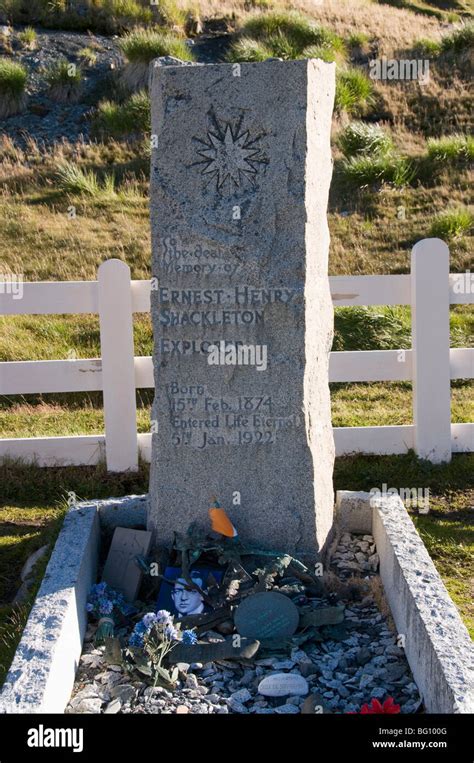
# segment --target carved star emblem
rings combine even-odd
[[[258,164],[267,163],[267,159],[263,156],[257,139],[251,140],[249,131],[240,132],[227,123],[224,128],[220,128],[215,132],[208,131],[206,140],[197,139],[204,147],[196,153],[203,159],[197,163],[204,165],[201,174],[206,175],[211,179],[215,178],[218,191],[227,183],[234,188],[240,187],[246,179],[253,183],[258,170]]]

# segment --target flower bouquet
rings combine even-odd
[[[179,643],[190,645],[197,643],[197,636],[193,630],[185,630],[181,632],[179,623],[175,624],[172,615],[166,610],[160,610],[156,613],[150,612],[144,615],[136,624],[128,642],[128,653],[132,658],[136,668],[144,674],[154,678],[154,687],[160,680],[167,685],[173,685],[177,677],[177,669],[175,668],[172,673],[163,667],[163,661],[167,654]]]
[[[87,612],[98,620],[98,626],[95,637],[95,641],[96,645],[104,643],[105,639],[113,637],[116,621],[120,615],[128,616],[136,611],[135,607],[127,603],[122,594],[109,586],[105,581],[92,586],[86,607]]]

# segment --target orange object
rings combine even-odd
[[[216,500],[213,505],[209,510],[209,514],[212,525],[212,530],[227,537],[237,537],[237,531],[228,517],[224,509],[223,509]]]

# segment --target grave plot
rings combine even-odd
[[[384,598],[378,572],[378,560],[372,535],[341,534],[327,571],[322,577],[311,573],[304,563],[288,555],[251,553],[237,538],[210,537],[203,542],[191,533],[181,539],[162,575],[144,574],[140,593],[149,601],[137,601],[133,608],[102,583],[89,600],[88,609],[92,609],[76,680],[66,713],[211,714],[241,713],[276,714],[371,712],[416,713],[423,705]],[[116,535],[103,573],[106,579],[112,570],[110,559],[117,559],[121,549],[123,566],[136,558],[135,571],[153,572],[157,564],[132,555],[137,531],[120,529],[121,538]],[[109,622],[110,636],[100,635]]]

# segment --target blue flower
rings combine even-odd
[[[135,632],[143,635],[147,633],[148,629],[144,622],[142,620],[135,625]]]
[[[113,610],[113,606],[114,606],[112,601],[105,599],[104,599],[100,601],[99,608],[100,613],[105,615],[110,614],[111,614]]]
[[[105,593],[107,589],[107,584],[104,582],[100,582],[102,583],[96,584],[93,588],[94,592],[98,594],[98,595],[105,594]]]
[[[139,648],[143,647],[143,637],[139,634],[134,631],[131,635],[129,639],[129,645],[133,647],[137,647]]]
[[[90,603],[88,603],[87,602],[86,609],[88,612],[92,612],[94,609],[94,605]]]
[[[192,645],[196,644],[198,640],[197,636],[193,630],[184,630],[182,634],[182,643],[186,645]]]
[[[172,617],[169,611],[165,610],[159,610],[156,614],[156,622],[166,624],[171,624],[172,622]]]
[[[151,628],[157,621],[157,615],[154,614],[156,613],[151,612],[146,614],[145,614],[143,618],[142,617],[142,622],[147,629],[151,629]]]
[[[173,640],[177,640],[178,636],[178,632],[176,628],[174,626],[170,624],[165,627],[164,631],[164,635],[165,639],[172,641]]]

